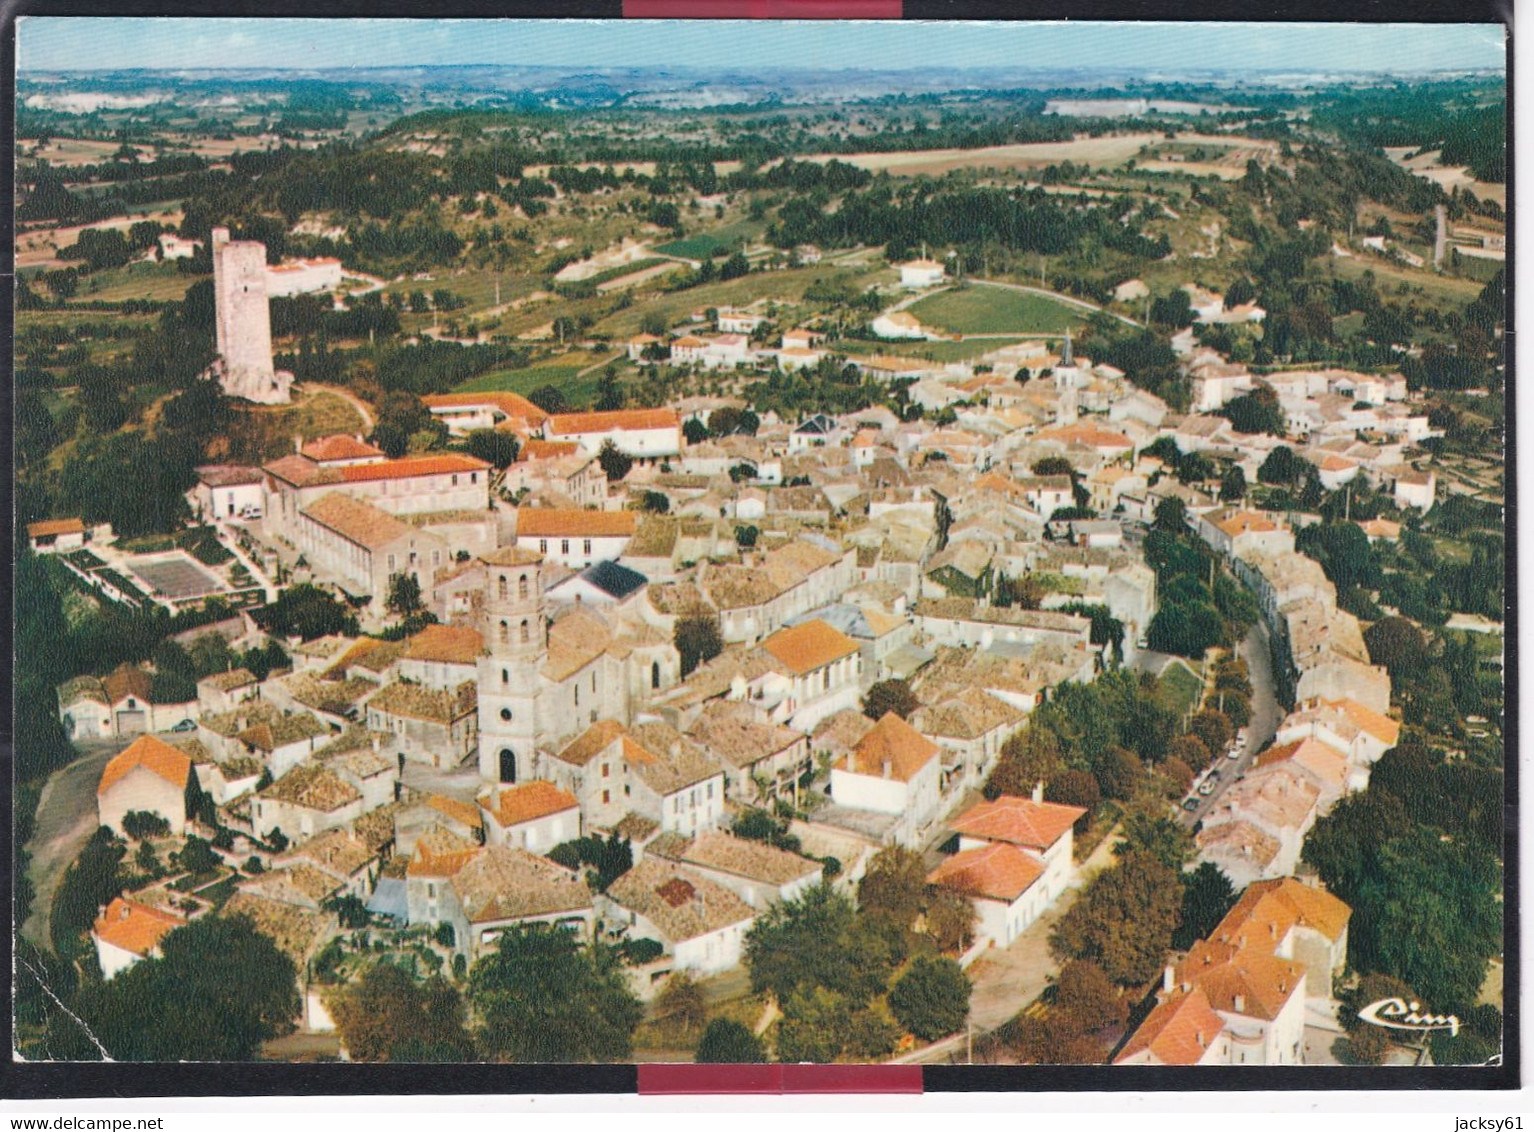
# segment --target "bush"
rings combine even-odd
[[[153,837],[166,837],[170,832],[169,822],[163,817],[155,813],[144,811],[129,811],[124,815],[122,823],[124,833],[135,841]]]
[[[888,998],[890,1008],[903,1027],[921,1040],[931,1042],[959,1030],[968,1016],[971,985],[956,961],[943,958],[917,958],[891,989]]]
[[[709,1022],[698,1045],[695,1055],[695,1062],[701,1064],[730,1064],[761,1063],[767,1060],[761,1042],[745,1025],[729,1019],[717,1018]]]

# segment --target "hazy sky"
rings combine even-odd
[[[1501,25],[969,24],[780,22],[723,23],[698,21],[328,20],[173,18],[24,17],[18,27],[18,70],[223,67],[325,67],[467,64],[554,64],[583,66],[788,67],[923,69],[1005,65],[1186,71],[1190,69],[1371,70],[1408,71],[1500,67],[1505,63]]]

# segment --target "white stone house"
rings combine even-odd
[[[605,919],[627,929],[629,938],[649,938],[661,943],[672,958],[675,970],[702,976],[715,974],[740,965],[746,933],[755,918],[755,911],[730,889],[696,874],[684,875],[669,863],[648,856],[612,883],[604,897]]]

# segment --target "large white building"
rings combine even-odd
[[[653,462],[679,455],[683,444],[680,416],[674,409],[662,408],[557,414],[544,421],[543,432],[545,439],[577,443],[586,454],[596,455],[609,440],[619,452],[641,462]]]

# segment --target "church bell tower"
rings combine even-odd
[[[538,733],[537,706],[542,667],[547,655],[547,629],[545,620],[541,554],[515,547],[503,547],[481,557],[485,572],[482,630],[485,654],[480,657],[478,676],[479,769],[485,781],[510,784],[531,777]]]

